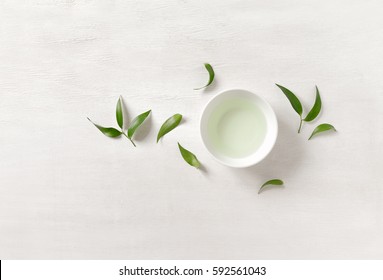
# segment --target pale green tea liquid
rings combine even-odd
[[[255,152],[263,142],[267,131],[266,119],[260,108],[259,108],[250,100],[245,98],[238,97],[226,100],[220,104],[214,109],[209,118],[208,123],[208,136],[211,143],[214,148],[218,153],[231,158],[240,158],[248,156]]]

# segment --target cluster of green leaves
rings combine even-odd
[[[87,119],[106,136],[114,138],[123,135],[130,140],[132,144],[136,147],[133,137],[138,128],[141,126],[151,113],[151,110],[145,112],[137,116],[132,121],[128,126],[127,130],[124,129],[124,126],[127,120],[124,120],[123,107],[123,101],[121,96],[117,102],[116,111],[116,120],[118,125],[120,129],[115,128],[111,127],[104,127],[99,125],[95,123],[89,118]],[[175,114],[166,120],[161,127],[158,133],[157,138],[157,143],[165,135],[177,127],[180,123],[182,119],[182,114]],[[194,167],[199,168],[200,164],[198,160],[194,154],[189,151],[185,149],[178,143],[179,150],[184,160],[189,164]]]
[[[137,130],[149,116],[151,112],[151,109],[141,114],[134,118],[129,125],[124,119],[123,108],[123,101],[121,95],[117,103],[116,110],[116,120],[118,125],[120,129],[118,129],[111,127],[104,127],[99,125],[95,123],[89,118],[87,119],[93,124],[106,136],[114,138],[123,135],[130,140],[135,147],[136,145],[133,140],[134,135]],[[128,128],[126,130],[124,129],[125,123]]]
[[[123,135],[130,140],[133,145],[136,146],[133,140],[136,131],[150,115],[151,109],[135,117],[130,124],[126,123],[123,112],[123,99],[120,97],[117,103],[116,110],[116,118],[119,129],[111,127],[104,127],[99,125],[88,119],[91,122],[106,136],[114,138]],[[298,132],[300,134],[303,122],[310,122],[316,119],[321,111],[322,105],[321,99],[318,87],[316,87],[316,95],[314,104],[306,117],[303,117],[303,108],[301,102],[293,92],[285,87],[276,84],[288,99],[291,105],[300,118]],[[167,119],[162,125],[158,132],[156,142],[157,142],[181,123],[182,119],[182,115],[177,113]],[[188,164],[198,169],[201,165],[198,159],[193,153],[186,149],[178,142],[178,147],[182,157]],[[335,127],[328,123],[324,123],[317,126],[313,131],[309,139],[321,132],[332,130],[336,131]],[[209,74],[209,78],[206,85],[195,90],[203,89],[211,85],[214,79],[215,75],[213,68],[210,64],[206,63],[204,65]],[[274,185],[284,185],[283,181],[279,179],[272,179],[265,182],[259,189],[258,194],[262,192],[266,187]],[[125,132],[124,126],[128,127]]]
[[[307,114],[306,117],[303,117],[303,108],[302,104],[296,95],[290,90],[283,86],[276,84],[281,90],[287,98],[295,112],[299,115],[300,119],[300,125],[299,123],[298,133],[302,132],[301,131],[303,122],[310,122],[316,119],[321,111],[322,107],[322,103],[320,93],[318,88],[316,85],[316,95],[314,103],[311,109]],[[316,127],[313,131],[311,135],[308,139],[309,140],[314,136],[322,132],[330,130],[336,131],[335,127],[330,124],[326,123],[322,123]],[[264,183],[260,188],[258,194],[266,187],[272,185],[284,185],[283,181],[279,179],[273,179]]]
[[[316,95],[314,104],[308,114],[303,119],[303,108],[301,103],[297,96],[290,90],[280,85],[276,84],[281,90],[287,98],[293,108],[300,118],[300,122],[298,130],[299,134],[301,131],[303,121],[304,122],[310,122],[316,119],[320,112],[322,107],[322,103],[318,87],[316,85]],[[324,123],[317,126],[313,131],[311,135],[308,139],[309,140],[315,135],[322,132],[330,130],[337,131],[332,124]]]

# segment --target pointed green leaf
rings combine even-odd
[[[205,86],[198,88],[193,89],[195,90],[199,90],[207,87],[213,82],[215,75],[213,68],[210,64],[206,63],[204,65],[209,74],[209,78],[208,82]]]
[[[128,129],[128,137],[131,139],[136,131],[146,119],[149,115],[151,112],[151,110],[148,111],[143,113],[139,115],[135,118],[133,120]]]
[[[322,106],[320,94],[317,85],[316,88],[316,98],[314,104],[312,108],[305,118],[303,120],[307,122],[309,122],[315,119],[319,114],[321,110],[321,106]]]
[[[122,134],[121,131],[118,130],[114,128],[110,127],[103,127],[98,125],[94,123],[88,118],[89,121],[93,124],[105,135],[109,137],[117,137],[121,135]]]
[[[123,126],[123,120],[122,103],[122,98],[121,95],[117,103],[116,110],[116,118],[118,125],[122,130]]]
[[[292,92],[288,89],[280,85],[276,84],[282,91],[288,99],[294,110],[301,116],[303,111],[301,103],[294,93]]]
[[[185,149],[178,143],[178,146],[182,156],[185,161],[190,165],[197,168],[197,170],[200,166],[200,163],[195,155],[189,151]]]
[[[278,179],[274,179],[270,180],[264,183],[260,188],[258,192],[258,194],[266,187],[270,185],[282,185],[285,183],[282,180]]]
[[[166,120],[161,127],[158,133],[157,138],[157,144],[159,140],[159,139],[163,137],[164,135],[168,133],[172,130],[178,126],[182,119],[182,115],[180,114],[175,114]]]
[[[321,124],[316,127],[313,131],[311,135],[308,140],[310,140],[313,136],[317,134],[325,131],[332,130],[336,131],[335,127],[330,124],[324,123],[325,124]]]

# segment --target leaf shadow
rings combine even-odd
[[[186,117],[183,115],[182,114],[182,119],[180,123],[179,124],[175,129],[177,129],[177,127],[181,125],[186,125],[184,124],[188,122],[188,117]]]
[[[148,117],[137,130],[133,137],[133,139],[137,141],[138,142],[143,140],[149,133],[153,125],[152,119],[151,114],[152,116],[152,112]]]
[[[205,175],[208,175],[208,171],[205,166],[206,165],[200,164],[200,167],[198,168],[201,172],[202,173]]]
[[[294,128],[283,121],[279,121],[279,134],[274,147],[270,154],[261,162],[253,166],[242,169],[233,169],[233,172],[239,177],[248,185],[255,186],[257,191],[260,186],[266,181],[272,179],[280,179],[284,181],[287,186],[288,182],[288,178],[291,178],[293,174],[297,173],[304,157],[305,151],[300,140],[306,141],[306,138],[302,135],[298,134]],[[296,139],[299,137],[303,137],[303,139]]]

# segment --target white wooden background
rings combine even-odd
[[[199,0],[143,1],[41,0],[31,1],[1,0],[0,9],[0,259],[74,258],[78,259],[243,258],[279,259],[334,258],[383,258],[383,180],[382,176],[383,110],[383,34],[382,1],[331,0],[309,1],[243,1]],[[279,117],[280,135],[272,153],[262,164],[246,169],[232,169],[216,163],[206,151],[199,136],[198,122],[202,107],[214,94],[230,88],[243,88],[256,92],[269,101]],[[148,109],[154,110],[151,119],[142,129],[136,140],[138,147],[134,148],[125,138],[115,140],[105,137],[87,121],[86,116],[103,125],[115,125],[115,105],[120,94],[124,98],[129,119]],[[318,122],[304,125],[302,135],[297,135],[298,117],[277,87],[276,82],[296,91],[308,110],[314,99],[316,84],[322,92],[323,112]],[[173,113],[183,113],[185,122],[156,145],[156,134],[162,122]],[[196,154],[207,170],[200,172],[184,163],[177,148],[177,140]],[[329,133],[307,141],[312,129],[321,122],[331,122],[339,133]],[[203,85],[208,78],[203,62],[210,62],[216,70],[216,81],[208,90],[196,92],[193,88]],[[259,184],[273,177],[284,179],[285,188],[272,188],[258,195]]]

